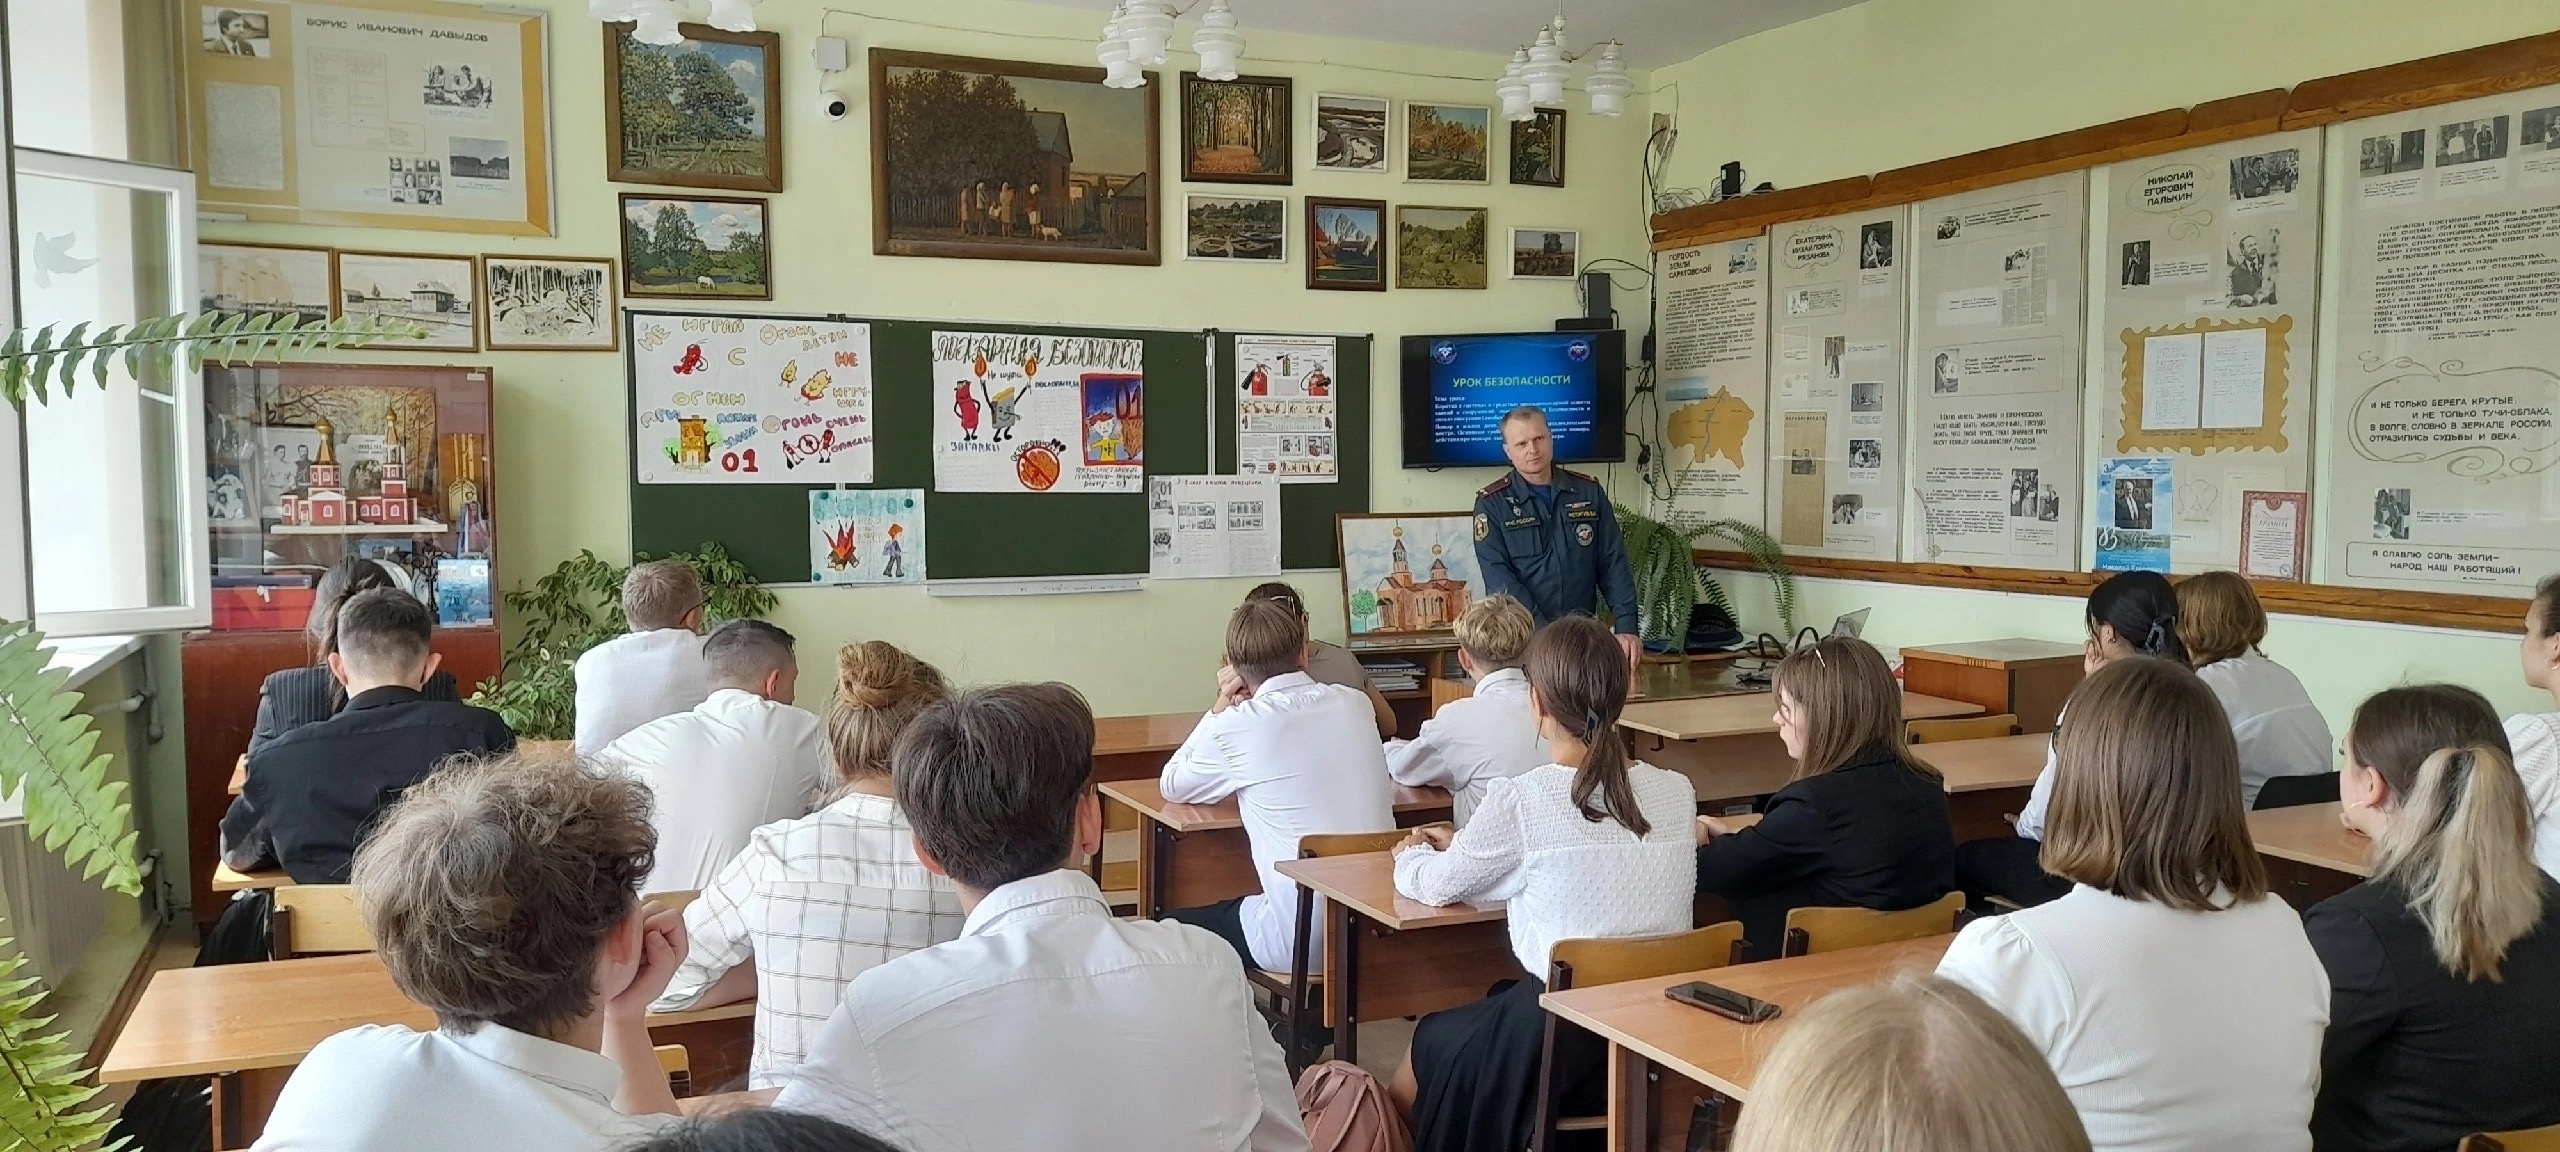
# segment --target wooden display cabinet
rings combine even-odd
[[[2017,715],[2022,733],[2051,732],[2062,706],[2084,675],[2082,646],[2076,644],[2014,638],[1901,649],[1906,690],[1976,704],[1993,714],[2010,713]]]

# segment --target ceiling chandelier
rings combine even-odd
[[[1573,63],[1587,56],[1593,66],[1582,86],[1588,98],[1592,116],[1618,117],[1635,87],[1622,58],[1622,45],[1614,40],[1600,42],[1579,55],[1567,51],[1564,16],[1559,15],[1539,31],[1533,44],[1518,49],[1494,89],[1504,117],[1517,122],[1535,118],[1536,106],[1562,101]]]
[[[1174,21],[1191,10],[1176,11],[1173,0],[1126,0],[1115,9],[1096,48],[1096,59],[1106,70],[1104,85],[1115,88],[1136,88],[1146,84],[1144,69],[1164,65],[1172,39]],[[1228,0],[1208,0],[1190,47],[1200,57],[1199,76],[1212,81],[1234,80],[1238,75],[1236,64],[1245,44]]]
[[[635,22],[634,38],[641,42],[659,45],[672,45],[684,41],[678,25],[684,19],[688,6],[685,0],[589,0],[589,16],[604,23]],[[709,25],[725,31],[750,32],[758,30],[752,9],[763,0],[707,0]]]

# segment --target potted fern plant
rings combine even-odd
[[[1691,612],[1701,598],[1721,608],[1740,625],[1740,614],[1723,585],[1697,565],[1692,551],[1699,539],[1713,537],[1731,544],[1751,557],[1759,571],[1773,582],[1782,636],[1795,632],[1796,590],[1792,571],[1778,542],[1761,528],[1739,520],[1720,519],[1682,530],[1621,508],[1617,512],[1637,590],[1641,637],[1648,643],[1678,644],[1687,631]]]

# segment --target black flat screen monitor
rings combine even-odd
[[[1507,466],[1500,424],[1505,414],[1524,406],[1537,406],[1547,413],[1557,463],[1610,463],[1624,460],[1625,334],[1621,329],[1600,331],[1505,333],[1402,337],[1400,375],[1404,466],[1408,468]]]

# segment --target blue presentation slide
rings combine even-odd
[[[1436,338],[1430,344],[1433,459],[1442,466],[1507,465],[1499,424],[1505,414],[1521,406],[1534,404],[1547,412],[1557,460],[1605,456],[1596,425],[1600,348],[1587,332]]]

